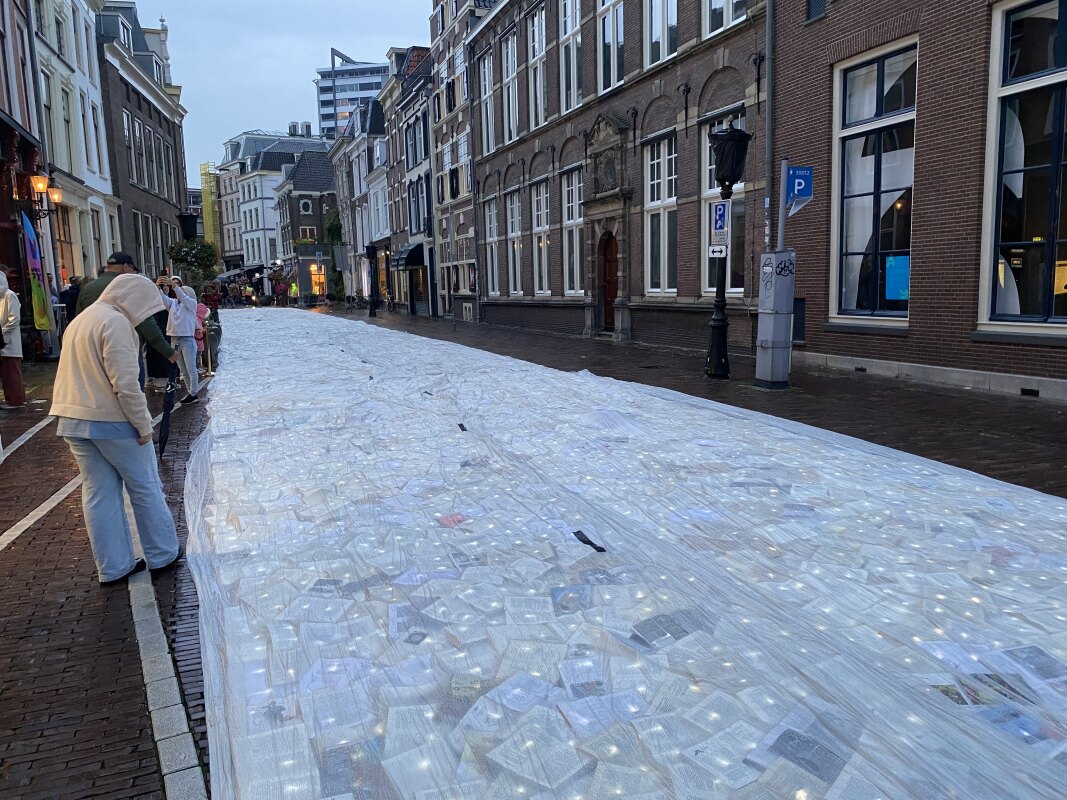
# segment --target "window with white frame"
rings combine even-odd
[[[582,169],[578,168],[564,173],[561,178],[563,222],[563,253],[564,293],[568,295],[584,295],[584,289],[582,271],[584,248],[584,206]]]
[[[521,270],[521,211],[520,194],[517,190],[506,195],[506,224],[507,242],[508,288],[511,295],[522,295]]]
[[[487,53],[478,63],[480,97],[479,105],[480,109],[481,139],[483,153],[491,153],[495,148],[495,118],[493,98],[493,62],[492,53]]]
[[[677,53],[678,38],[677,26],[677,0],[643,0],[645,9],[645,61],[648,66],[658,63]]]
[[[132,51],[132,28],[130,24],[123,19],[120,19],[120,41],[127,49]]]
[[[724,130],[731,124],[738,129],[745,130],[745,115],[743,107],[731,113],[708,121],[702,133],[706,151],[702,190],[704,254],[702,276],[702,291],[706,294],[714,293],[719,269],[725,259],[727,291],[741,292],[744,288],[746,252],[745,245],[745,179],[734,185],[729,226],[729,239],[725,257],[711,257],[714,205],[721,200],[721,189],[717,183],[714,151],[707,134],[712,131]]]
[[[838,71],[840,88],[837,112],[840,174],[837,178],[838,201],[835,205],[838,225],[837,251],[838,313],[848,315],[907,316],[909,304],[912,191],[914,156],[917,49],[912,45]]]
[[[981,312],[992,320],[1005,322],[1067,324],[1067,131],[1065,127],[1065,105],[1067,101],[1067,58],[1062,45],[1067,39],[1067,19],[1058,2],[1040,2],[1000,12],[1004,40],[993,43],[994,53],[1001,51],[995,107],[989,112],[997,117],[997,181],[995,223],[989,226],[993,232],[993,250],[989,307]]]
[[[580,0],[560,0],[560,39],[558,48],[560,57],[560,93],[561,113],[565,113],[579,106],[582,101],[581,48],[581,32],[580,27],[581,15]]]
[[[101,123],[101,117],[99,108],[95,103],[91,105],[92,128],[93,127],[97,162],[99,166],[99,171],[102,176],[107,177],[107,163],[104,153],[105,140],[104,139],[104,132]]]
[[[537,128],[545,123],[546,81],[545,58],[545,8],[542,4],[528,19],[528,57],[527,66],[528,72],[530,128]]]
[[[703,0],[704,17],[703,15],[704,36],[710,36],[745,19],[747,11],[747,0]]]
[[[519,113],[518,98],[517,57],[517,34],[513,32],[504,38],[502,45],[503,87],[503,140],[506,145],[518,137],[518,117]]]
[[[646,146],[645,173],[645,237],[646,292],[653,294],[673,293],[677,291],[677,146],[676,137],[673,133]]]
[[[600,0],[600,7],[598,13],[598,65],[599,91],[605,92],[621,84],[624,78],[624,0]]]
[[[531,186],[532,251],[534,286],[534,293],[540,295],[550,295],[549,270],[549,249],[550,245],[549,228],[549,189],[547,179]]]
[[[85,93],[81,92],[79,96],[83,140],[87,169],[95,172],[94,159],[94,149],[92,143],[92,131],[89,126],[89,121],[88,102]]]
[[[497,212],[497,198],[491,198],[483,203],[484,216],[486,251],[485,250],[487,285],[488,293],[492,296],[500,296],[498,250],[499,232]]]

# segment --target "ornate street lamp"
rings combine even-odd
[[[745,131],[734,128],[732,121],[725,130],[709,131],[709,141],[714,151],[716,179],[721,188],[721,195],[724,200],[731,198],[734,184],[740,181],[743,174],[751,135]],[[728,321],[726,311],[726,268],[727,258],[720,258],[716,271],[716,289],[712,317],[709,324],[710,340],[704,373],[709,377],[728,379],[730,374],[727,346]]]

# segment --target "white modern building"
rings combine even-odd
[[[320,135],[333,140],[340,134],[358,106],[364,106],[376,97],[388,78],[390,70],[388,63],[359,62],[335,49],[331,51],[331,66],[317,69],[318,77],[315,81],[316,87]]]
[[[73,276],[94,276],[102,270],[108,254],[119,247],[118,200],[113,194],[107,147],[105,109],[101,88],[101,75],[96,34],[96,16],[106,4],[103,0],[40,0],[34,5],[44,128],[44,142],[53,180],[64,192],[53,220],[59,283],[64,284]],[[166,54],[164,27],[160,51]]]
[[[283,179],[284,166],[295,163],[299,154],[309,151],[326,153],[329,145],[317,138],[288,137],[275,143],[246,160],[235,182],[238,202],[238,217],[241,233],[241,248],[244,268],[262,267],[268,269],[279,256],[278,235],[279,219],[276,204],[276,192]]]

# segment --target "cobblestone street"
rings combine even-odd
[[[163,798],[166,774],[179,773],[157,752],[130,592],[125,585],[99,588],[81,514],[79,490],[68,488],[78,471],[51,421],[22,443],[1,465],[7,487],[0,506],[0,798]],[[730,383],[711,382],[703,377],[701,357],[674,352],[539,335],[485,326],[475,327],[385,313],[371,321],[360,311],[350,317],[419,336],[450,341],[566,371],[588,370],[596,375],[667,388],[827,429],[1067,498],[1067,406],[1040,400],[933,388],[861,375],[800,373],[793,375],[793,389],[779,394],[753,388],[751,363],[736,358]],[[154,578],[155,595],[201,767],[209,769],[196,593],[188,567]],[[177,411],[161,473],[182,541],[186,536],[184,503],[185,462],[210,410],[210,403]],[[29,406],[19,411],[0,411],[0,434],[6,449],[46,420],[53,365],[26,364]],[[153,413],[160,412],[160,396],[149,396]]]

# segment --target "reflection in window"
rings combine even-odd
[[[844,72],[844,111],[840,145],[842,154],[841,201],[838,210],[840,224],[839,311],[844,314],[907,315],[910,294],[911,220],[915,124],[914,119],[917,55],[914,46],[858,66]]]

